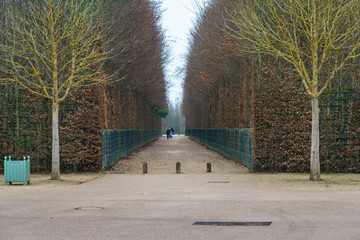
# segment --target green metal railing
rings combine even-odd
[[[217,151],[221,153],[227,157],[231,158],[241,163],[251,169],[253,168],[253,131],[249,128],[242,129],[186,129],[186,135],[195,140],[200,142],[204,144],[208,147]]]
[[[122,157],[126,156],[127,154],[136,149],[157,138],[162,135],[161,129],[138,130],[130,129],[122,129],[120,130],[104,130],[102,138],[102,169],[103,169],[113,164]]]

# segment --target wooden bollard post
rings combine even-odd
[[[176,165],[176,173],[181,173],[181,166],[180,162],[177,162]]]
[[[143,174],[149,173],[148,172],[148,166],[146,162],[144,162],[143,165]]]
[[[207,172],[210,173],[211,171],[211,163],[207,163]]]

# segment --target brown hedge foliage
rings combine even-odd
[[[293,81],[292,76],[284,76],[277,65],[270,62],[266,64],[264,63],[259,71],[261,78],[255,88],[253,107],[254,105],[254,112],[254,159],[253,166],[255,171],[266,171],[291,172],[296,171],[305,172],[309,171],[310,147],[311,117],[311,112],[310,101],[303,90],[297,82]]]
[[[358,100],[355,100],[351,107],[351,110],[352,114],[351,114],[349,127],[348,134],[348,140],[345,151],[346,153],[345,158],[346,156],[346,167],[342,171],[346,170],[346,172],[360,173],[360,118],[360,99],[356,99]]]
[[[63,137],[61,139],[61,158],[67,171],[96,171],[101,169],[101,149],[102,136],[101,121],[101,88],[98,86],[93,86],[95,87],[79,89],[71,96],[71,105],[72,109],[66,116],[60,130]]]

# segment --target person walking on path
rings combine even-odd
[[[170,138],[173,138],[173,136],[175,132],[173,128],[170,128]]]
[[[171,139],[170,138],[171,129],[169,127],[166,131],[167,139]]]

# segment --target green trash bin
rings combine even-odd
[[[4,164],[4,185],[7,185],[8,182],[10,185],[14,182],[23,182],[23,186],[30,183],[30,158],[28,155],[27,160],[25,156],[23,160],[12,160],[10,155],[9,158],[5,157]]]

